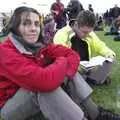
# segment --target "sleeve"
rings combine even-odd
[[[99,54],[103,56],[106,56],[108,54],[112,54],[110,55],[116,56],[116,55],[104,42],[100,40],[94,32],[92,32],[91,31],[90,36],[92,39],[92,44],[97,54]]]
[[[71,47],[71,43],[69,41],[69,37],[66,32],[65,30],[64,32],[62,28],[61,30],[57,31],[55,35],[54,34],[53,42],[56,44],[60,44],[66,47],[70,48]]]
[[[40,67],[36,62],[20,54],[15,52],[15,51],[10,49],[6,50],[5,48],[1,49],[0,50],[0,69],[2,76],[3,76],[9,80],[13,81],[15,83],[19,86],[32,91],[42,92],[46,92],[51,91],[57,88],[63,83],[65,75],[66,75],[67,69],[67,61],[65,57],[57,57],[53,64],[50,65],[44,68]]]
[[[52,48],[50,45],[48,48],[49,50],[49,53],[45,53],[49,56],[51,56],[55,59],[58,57],[65,57],[67,60],[67,74],[66,75],[70,78],[68,79],[72,79],[72,78],[75,74],[77,72],[80,60],[80,58],[78,54],[76,52],[69,48],[64,47],[61,45],[52,45]],[[49,47],[51,47],[51,48],[50,50]]]

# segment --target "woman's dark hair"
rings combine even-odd
[[[27,14],[28,12],[28,16],[30,12],[35,13],[39,16],[40,19],[40,15],[38,11],[33,8],[28,7],[24,6],[22,6],[17,8],[16,8],[11,18],[7,28],[9,32],[11,32],[18,36],[20,36],[20,34],[18,30],[18,28],[21,22],[21,17],[22,13],[26,12]],[[40,31],[39,41],[41,38],[41,41],[43,37],[42,36],[42,28]],[[41,29],[41,24],[40,27]]]

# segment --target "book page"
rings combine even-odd
[[[99,65],[104,65],[102,64],[106,61],[112,62],[114,61],[110,58],[106,58],[102,56],[95,56],[97,57],[93,57],[89,60],[91,61],[81,61],[80,64],[81,65],[86,68],[93,67]]]
[[[95,56],[97,57],[92,57],[89,62],[91,65],[91,66],[102,65],[103,65],[104,60],[105,62],[105,57],[99,56]]]

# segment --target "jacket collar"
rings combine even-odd
[[[31,54],[33,53],[25,49],[23,45],[19,42],[16,40],[15,39],[12,35],[12,33],[10,33],[8,37],[9,37],[12,43],[21,54],[33,55]]]

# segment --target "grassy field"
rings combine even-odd
[[[105,85],[101,87],[94,88],[93,96],[92,96],[94,101],[99,105],[103,106],[104,107],[112,110],[117,113],[120,113],[120,108],[117,108],[116,103],[116,92],[117,88],[120,88],[120,75],[119,77],[120,73],[120,42],[118,41],[114,41],[113,38],[115,36],[104,36],[104,33],[102,32],[96,32],[97,34],[100,38],[102,40],[116,53],[117,60],[113,67],[112,73],[111,73],[110,77],[112,81],[110,85],[106,86]]]
[[[117,41],[117,42],[113,40],[113,37],[115,36],[104,36],[104,33],[102,32],[96,32],[97,34],[100,38],[102,40],[112,49],[115,51],[117,58],[117,62],[114,64],[112,73],[111,73],[110,77],[112,81],[110,85],[106,86],[106,85],[99,87],[94,88],[94,91],[92,97],[96,104],[103,106],[103,107],[111,110],[117,113],[120,113],[120,108],[117,108],[116,105],[116,89],[119,88],[120,88],[120,75],[119,77],[120,71],[120,42]],[[37,120],[36,118],[35,120]]]

